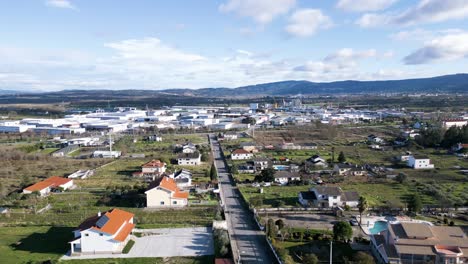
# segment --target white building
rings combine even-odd
[[[468,120],[461,118],[457,118],[459,119],[447,119],[442,121],[442,124],[444,128],[449,128],[453,126],[457,127],[461,127],[468,124]]]
[[[253,154],[243,149],[235,149],[231,154],[231,159],[234,160],[244,160],[253,158]]]
[[[121,253],[130,238],[130,234],[133,230],[134,226],[133,220],[134,214],[118,209],[113,209],[103,214],[100,213],[87,219],[73,232],[75,238],[76,239],[70,242],[72,255],[83,254],[104,254]]]
[[[183,165],[181,166],[187,165],[191,166],[192,165],[200,165],[201,163],[201,154],[197,151],[193,153],[182,153],[178,155],[178,165]]]
[[[282,185],[285,185],[292,181],[300,181],[301,177],[300,176],[297,172],[279,171],[276,171],[274,175],[274,182],[278,183]]]
[[[324,208],[339,207],[347,205],[351,207],[357,207],[359,200],[359,194],[356,192],[345,192],[339,187],[317,186],[319,187],[311,188],[308,192],[299,192],[299,201],[303,206],[307,206],[312,205],[316,207]]]
[[[93,153],[93,157],[96,158],[117,158],[121,156],[121,151],[94,151]]]
[[[407,162],[407,166],[412,168],[415,169],[432,169],[434,168],[434,164],[431,164],[430,158],[426,156],[414,155],[410,156],[409,155]]]
[[[26,194],[30,194],[34,192],[38,192],[41,196],[45,196],[50,193],[53,189],[57,189],[62,188],[60,189],[66,190],[70,188],[74,185],[73,180],[56,176],[52,176],[54,177],[47,178],[47,179],[32,185],[24,189],[23,188],[23,193]]]

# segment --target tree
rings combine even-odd
[[[421,211],[422,207],[422,202],[420,197],[418,194],[414,194],[409,198],[408,203],[408,210],[411,212],[418,213]]]
[[[305,255],[304,256],[302,262],[304,264],[318,264],[319,262],[319,261],[318,257],[314,254],[307,254]]]
[[[346,241],[351,239],[353,232],[351,225],[347,222],[343,221],[340,221],[333,226],[333,236],[334,240],[341,241]]]
[[[258,182],[272,182],[274,181],[275,169],[271,168],[267,168],[267,169],[262,170],[260,174],[256,176],[255,177],[255,181]]]
[[[368,202],[366,198],[362,196],[359,197],[358,205],[357,205],[360,215],[360,224],[362,224],[362,213],[367,210],[368,206]]]
[[[339,154],[338,158],[338,162],[343,163],[346,161],[346,158],[342,150]]]
[[[362,251],[359,251],[353,255],[353,263],[358,264],[375,264],[374,258],[370,255]]]
[[[230,172],[233,174],[238,174],[238,166],[235,164],[233,164],[230,169]]]
[[[215,168],[214,162],[211,167],[210,174],[210,178],[212,181],[216,180],[218,176],[217,173],[216,166]]]
[[[274,239],[276,236],[276,226],[274,220],[270,218],[267,222],[267,235],[270,239]]]
[[[275,223],[275,225],[278,226],[278,229],[281,230],[284,228],[285,224],[283,220],[281,219],[277,220]]]
[[[263,205],[263,197],[261,196],[253,196],[255,197],[251,197],[249,201],[252,206],[255,207],[259,207]]]
[[[256,119],[252,117],[247,117],[243,119],[240,121],[244,124],[246,124],[255,125],[256,123]]]
[[[407,175],[403,173],[399,173],[395,178],[395,180],[401,184],[405,182],[407,178]]]

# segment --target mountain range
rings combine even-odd
[[[132,96],[171,96],[204,97],[217,97],[215,98],[230,97],[277,96],[300,95],[312,95],[353,94],[399,93],[468,93],[468,74],[461,73],[459,74],[447,75],[428,78],[376,81],[359,81],[349,80],[345,81],[325,82],[296,81],[294,80],[252,85],[235,88],[217,88],[183,89],[147,90],[138,89],[116,90],[107,89],[95,90],[66,90],[58,92],[45,92],[35,93],[36,95],[43,94],[53,96],[57,96],[73,94],[80,94],[104,97],[108,96],[112,97],[121,95]],[[0,95],[27,94],[32,93],[12,90],[0,89]]]

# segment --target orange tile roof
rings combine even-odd
[[[234,154],[249,154],[251,153],[243,149],[237,149],[232,152]]]
[[[128,236],[131,232],[135,226],[135,225],[131,223],[127,223],[114,238],[114,240],[119,241],[125,241]]]
[[[175,180],[166,176],[164,176],[161,180],[159,184],[159,187],[163,188],[172,192],[173,192],[172,197],[175,198],[188,198],[189,194],[188,192],[184,192],[179,190],[179,188],[178,188]]]
[[[161,168],[165,166],[166,165],[165,163],[160,161],[161,160],[153,160],[143,165],[142,167],[157,167]]]
[[[122,225],[126,222],[130,221],[134,216],[134,214],[118,209],[113,209],[103,214],[109,218],[109,219],[101,228],[94,226],[91,228],[93,229],[114,235]]]
[[[58,187],[71,181],[73,180],[71,179],[55,176],[49,178],[30,186],[26,188],[25,189],[25,190],[33,192],[36,191],[40,191],[48,187]]]

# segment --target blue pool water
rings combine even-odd
[[[387,222],[385,221],[377,221],[374,223],[374,227],[369,229],[370,233],[373,234],[377,234],[381,232],[382,231],[387,230]]]
[[[285,171],[289,169],[289,166],[285,165],[273,165],[273,168],[278,171]]]

